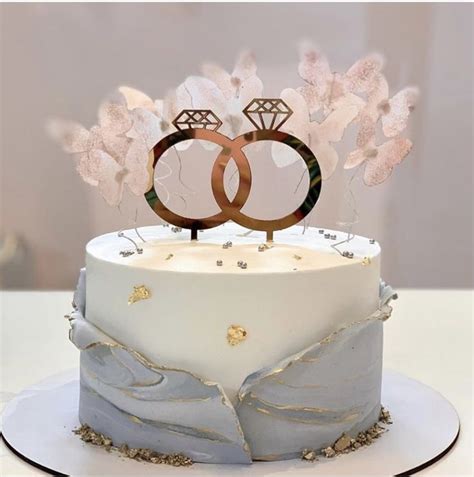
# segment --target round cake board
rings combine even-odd
[[[102,475],[218,476],[263,476],[366,475],[411,475],[442,458],[453,446],[459,433],[459,419],[453,406],[438,392],[417,381],[395,372],[385,370],[383,376],[382,403],[391,413],[393,424],[385,427],[390,429],[370,446],[330,459],[321,457],[315,462],[296,460],[273,462],[255,462],[251,465],[223,465],[195,464],[190,467],[174,467],[134,461],[118,454],[83,442],[71,431],[79,426],[78,415],[79,383],[77,370],[49,378],[24,391],[7,404],[3,413],[2,436],[7,446],[18,456],[33,465],[54,475]]]

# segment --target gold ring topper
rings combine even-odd
[[[293,113],[287,104],[279,98],[255,98],[244,108],[243,113],[257,129],[232,139],[217,131],[222,124],[219,118],[210,110],[185,109],[172,121],[177,131],[165,137],[154,146],[151,156],[153,171],[166,150],[183,141],[193,139],[209,141],[218,145],[222,148],[214,163],[211,175],[211,184],[214,197],[222,212],[203,218],[188,218],[172,212],[159,198],[152,179],[150,189],[144,194],[147,202],[157,215],[170,224],[191,230],[191,239],[197,239],[199,230],[209,229],[221,225],[229,220],[249,229],[267,232],[267,241],[273,241],[273,231],[284,229],[296,224],[306,217],[314,207],[320,196],[322,181],[319,163],[309,147],[296,137],[279,129]],[[249,197],[252,180],[252,175],[249,162],[243,150],[245,146],[260,141],[277,141],[287,145],[298,153],[305,163],[310,177],[308,193],[299,207],[291,213],[278,219],[264,220],[247,216],[240,211]],[[238,189],[232,201],[228,198],[224,189],[224,172],[231,158],[236,163],[239,175]]]

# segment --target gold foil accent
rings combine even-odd
[[[148,299],[152,296],[149,290],[145,285],[140,285],[142,286],[135,286],[133,287],[133,291],[129,297],[128,300],[128,305],[134,304],[135,303],[139,301]]]
[[[170,255],[169,253],[165,260],[169,260],[174,257],[174,254],[170,253]]]
[[[294,253],[293,258],[297,260],[301,260],[302,258],[302,256],[295,254]]]
[[[301,454],[301,459],[309,461],[317,460],[317,456],[321,455],[327,458],[333,458],[342,454],[346,454],[357,450],[363,447],[371,445],[374,441],[382,436],[387,430],[387,429],[379,424],[392,424],[390,417],[390,413],[382,406],[378,422],[375,423],[366,430],[358,433],[356,436],[352,437],[344,433],[330,446],[318,450],[312,449],[304,449]],[[262,460],[258,455],[255,460]],[[275,461],[282,456],[276,456]],[[315,455],[315,459],[311,458]],[[266,455],[262,457],[265,459]]]
[[[371,264],[371,261],[370,257],[364,257],[362,261],[362,265],[367,266]]]
[[[115,446],[111,438],[95,431],[87,425],[82,425],[78,428],[73,430],[73,433],[79,436],[82,441],[104,448],[108,452],[113,451],[117,452],[123,456],[142,462],[148,462],[156,464],[164,464],[171,465],[175,467],[182,466],[190,466],[193,462],[190,458],[182,454],[162,454],[146,448],[131,448],[124,444],[119,447]]]
[[[227,331],[227,339],[228,343],[232,346],[235,346],[239,344],[244,341],[247,337],[247,332],[242,326],[234,325],[230,325]]]

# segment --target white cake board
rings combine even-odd
[[[7,404],[3,413],[2,436],[8,447],[22,459],[54,475],[135,475],[184,476],[264,476],[365,475],[410,475],[432,464],[446,454],[454,444],[459,433],[459,419],[453,406],[438,392],[414,380],[393,371],[384,371],[383,380],[382,403],[389,410],[394,421],[387,432],[370,446],[332,459],[321,458],[314,463],[297,460],[274,462],[257,462],[251,465],[221,465],[195,464],[190,467],[174,467],[138,462],[83,442],[71,430],[79,426],[78,415],[78,397],[79,391],[78,370],[51,377],[24,391]]]

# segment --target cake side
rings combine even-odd
[[[344,326],[313,345],[267,368],[261,369],[247,377],[240,389],[235,410],[221,386],[187,371],[152,362],[142,355],[113,339],[84,318],[86,298],[83,270],[74,299],[75,310],[70,317],[71,326],[70,339],[81,351],[81,389],[79,409],[80,422],[97,432],[109,436],[115,444],[147,449],[166,454],[182,453],[197,462],[220,463],[249,463],[253,460],[277,460],[297,457],[309,446],[325,448],[344,435],[355,437],[377,422],[380,405],[382,350],[382,322],[390,316],[391,309],[387,304],[394,294],[390,287],[381,286],[379,309],[364,320]]]
[[[227,225],[201,234],[199,243],[190,243],[187,233],[174,233],[168,228],[151,226],[139,230],[147,242],[142,244],[144,254],[122,257],[119,252],[128,246],[128,242],[114,234],[98,237],[87,245],[87,319],[101,330],[155,362],[165,363],[169,366],[183,368],[221,384],[232,402],[236,401],[237,392],[244,379],[253,372],[270,365],[320,340],[343,325],[365,318],[378,308],[380,248],[364,237],[356,237],[346,247],[355,254],[353,260],[343,257],[330,247],[336,241],[327,239],[315,229],[308,229],[303,235],[301,226],[278,233],[272,248],[259,252],[258,248],[264,237],[258,233],[242,236],[246,230],[237,226]],[[228,333],[232,326],[243,329],[246,337],[236,346],[230,346]],[[128,301],[135,287],[144,286],[149,293],[149,297],[129,305]],[[247,269],[237,267],[238,257],[247,263]],[[228,250],[221,247],[230,240],[233,245]],[[223,260],[223,266],[217,266],[217,260]]]

